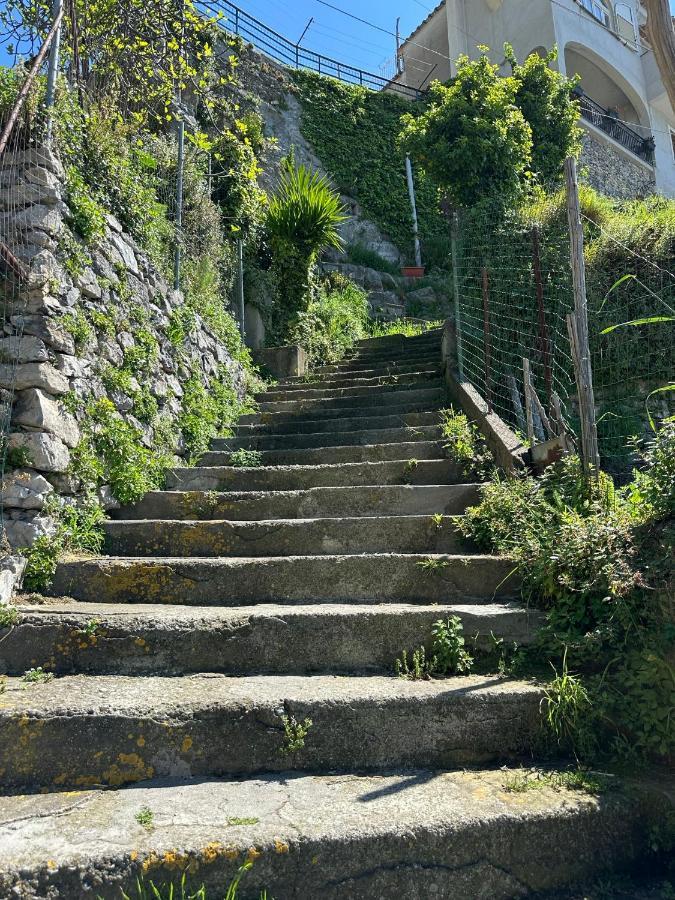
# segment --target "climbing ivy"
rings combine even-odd
[[[374,93],[361,87],[348,85],[308,72],[295,72],[293,76],[302,105],[302,131],[338,188],[358,201],[365,216],[373,221],[388,235],[408,260],[413,253],[411,213],[405,170],[405,155],[396,145],[403,114],[421,115],[425,107],[389,93]],[[416,172],[417,203],[421,235],[428,262],[443,264],[447,256],[448,228],[439,211],[436,185],[420,172]]]

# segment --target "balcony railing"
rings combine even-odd
[[[606,109],[582,92],[575,92],[580,104],[581,117],[608,135],[633,154],[650,164],[654,166],[654,138],[650,135],[644,136],[636,130],[618,119],[615,114]]]

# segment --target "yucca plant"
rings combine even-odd
[[[302,165],[296,166],[291,158],[284,165],[277,192],[270,203],[267,220],[267,228],[280,290],[279,307],[276,311],[275,338],[283,337],[293,316],[308,307],[310,299],[310,285],[312,268],[321,250],[328,247],[342,250],[343,244],[338,228],[346,218],[344,208],[339,196],[326,178]]]

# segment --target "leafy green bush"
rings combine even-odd
[[[477,60],[463,56],[458,59],[456,77],[446,85],[436,82],[431,85],[429,106],[419,118],[408,112],[402,119],[401,143],[405,151],[421,164],[430,177],[439,185],[452,204],[459,207],[470,207],[488,200],[499,206],[513,201],[521,194],[523,182],[531,164],[532,148],[532,131],[515,102],[520,83],[513,77],[502,77],[497,67],[484,52]]]
[[[290,322],[295,315],[307,310],[311,297],[311,271],[319,253],[324,247],[343,248],[337,228],[345,218],[339,196],[331,187],[327,179],[303,166],[296,167],[291,158],[284,167],[277,192],[270,202],[267,219],[267,229],[279,286],[279,301],[273,311],[277,319],[272,330],[284,338]]]
[[[369,311],[367,296],[363,290],[342,275],[330,273],[318,287],[307,309],[297,315],[288,335],[290,341],[299,344],[305,349],[311,366],[339,361],[356,341],[366,336]]]
[[[487,447],[485,441],[476,425],[470,422],[465,414],[457,413],[451,409],[441,411],[441,425],[444,442],[444,448],[450,457],[460,465],[464,474],[480,479],[484,478],[494,467],[492,456]]]
[[[523,592],[530,604],[547,610],[547,622],[534,649],[522,655],[524,669],[548,659],[557,671],[544,709],[557,746],[573,752],[588,762],[611,753],[667,761],[675,745],[675,723],[669,712],[675,687],[675,612],[672,601],[672,573],[669,563],[673,553],[672,503],[675,486],[672,459],[672,434],[666,429],[644,453],[643,466],[629,486],[616,492],[607,476],[585,479],[578,458],[568,457],[549,469],[542,479],[526,477],[503,479],[496,475],[482,490],[482,503],[470,510],[460,528],[484,549],[504,553],[515,560],[523,576]]]

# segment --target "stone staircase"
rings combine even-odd
[[[0,671],[9,673],[0,709],[0,898],[118,898],[139,872],[160,883],[188,871],[220,900],[226,882],[249,853],[257,859],[243,896],[267,886],[275,900],[417,898],[504,898],[526,896],[592,875],[640,853],[643,840],[637,801],[548,790],[509,794],[502,765],[527,760],[538,737],[540,687],[485,674],[431,681],[406,681],[392,676],[394,658],[428,641],[434,621],[456,614],[481,648],[495,636],[522,644],[531,641],[538,619],[517,604],[518,584],[509,561],[478,554],[457,533],[456,520],[478,494],[444,450],[438,412],[447,404],[441,370],[440,331],[414,338],[393,337],[362,341],[347,361],[317,370],[314,381],[292,378],[261,395],[259,413],[242,418],[235,437],[216,441],[197,468],[172,472],[168,490],[150,494],[106,525],[105,557],[66,560],[58,568],[49,599],[24,598],[19,624],[0,637]],[[232,454],[241,449],[261,451],[262,466],[232,468]],[[18,676],[37,665],[58,676],[47,683],[27,684]]]

